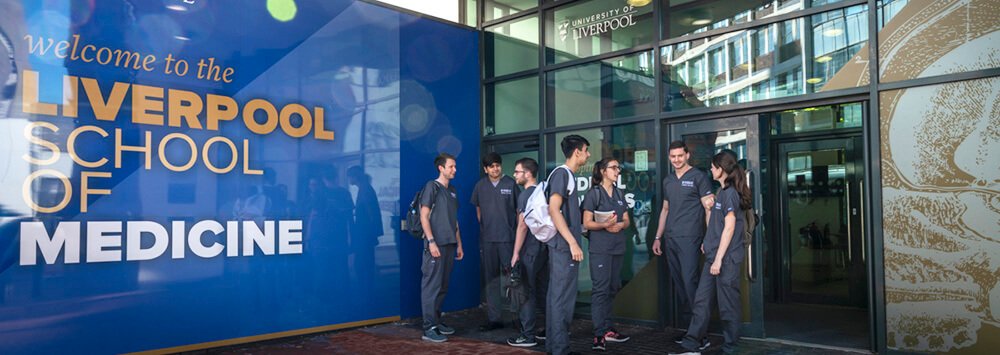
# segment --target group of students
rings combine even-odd
[[[619,332],[610,324],[611,304],[621,287],[620,277],[627,241],[624,231],[631,223],[624,194],[616,184],[622,167],[621,162],[613,158],[603,158],[594,165],[591,188],[579,203],[575,174],[590,159],[589,142],[579,135],[568,135],[560,143],[566,161],[549,174],[545,195],[556,236],[544,243],[534,237],[525,222],[527,202],[537,186],[538,164],[533,158],[522,158],[515,163],[514,178],[503,175],[501,157],[495,153],[488,153],[482,160],[485,175],[474,188],[471,203],[476,206],[480,229],[481,267],[486,286],[487,323],[480,327],[480,332],[503,328],[500,284],[505,270],[520,270],[526,298],[518,312],[520,332],[507,341],[510,346],[534,347],[539,339],[545,340],[546,350],[553,354],[569,354],[569,328],[576,304],[578,267],[584,256],[581,246],[584,230],[588,231],[592,292],[593,350],[605,350],[608,342],[624,342],[630,339]],[[742,239],[743,210],[750,207],[750,196],[744,173],[732,151],[723,151],[713,157],[711,174],[723,186],[715,194],[705,173],[688,165],[689,153],[683,142],[672,142],[669,149],[669,156],[675,172],[664,179],[664,200],[653,250],[656,255],[666,255],[675,291],[681,296],[684,321],[690,324],[685,335],[674,340],[688,352],[697,353],[709,345],[706,335],[711,303],[716,297],[724,327],[724,351],[732,351],[738,339],[740,309],[739,282],[740,265],[745,257]],[[456,173],[455,157],[444,152],[434,160],[440,176],[424,185],[420,201],[420,217],[424,234],[421,289],[424,341],[443,342],[456,330],[440,322],[441,308],[454,262],[464,257],[457,218],[458,198],[455,187],[450,184]],[[544,330],[536,329],[539,313],[545,313]],[[703,252],[706,262],[699,278],[698,263]],[[665,233],[667,241],[660,244]]]

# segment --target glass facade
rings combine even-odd
[[[760,197],[769,204],[768,194],[781,195],[778,185],[767,186],[778,174],[774,164],[782,162],[795,171],[835,171],[837,164],[817,160],[823,150],[810,147],[790,160],[768,159],[771,147],[795,147],[790,141],[840,135],[843,141],[856,140],[851,151],[880,140],[868,128],[874,125],[884,130],[887,115],[902,112],[894,101],[895,111],[887,111],[887,102],[902,97],[898,88],[929,85],[928,80],[955,81],[953,74],[989,78],[1000,65],[1000,2],[995,0],[941,1],[879,0],[871,9],[866,2],[854,0],[650,0],[540,0],[518,16],[482,29],[492,34],[538,19],[537,37],[519,36],[520,51],[489,50],[484,68],[484,144],[491,146],[524,141],[541,141],[543,176],[564,160],[557,144],[567,134],[580,134],[592,141],[592,159],[577,175],[583,192],[594,162],[605,156],[619,157],[625,167],[622,184],[635,200],[631,212],[642,219],[629,247],[633,274],[613,305],[617,316],[659,323],[672,318],[669,300],[665,310],[649,294],[669,281],[642,245],[655,231],[655,212],[661,208],[659,180],[670,170],[656,167],[668,163],[658,151],[686,124],[747,119],[756,123],[745,129],[720,128],[712,133],[677,136],[693,145],[692,165],[708,168],[707,160],[716,149],[729,148],[751,161],[759,160]],[[969,341],[930,346],[911,342],[914,315],[898,305],[893,324],[881,324],[882,332],[901,337],[876,344],[877,334],[871,333],[873,350],[885,351],[885,346],[902,351],[947,351],[971,346]],[[879,214],[883,201],[861,201],[874,156],[855,156],[859,159],[851,197],[840,202],[861,207],[861,212],[849,209],[851,225],[871,206]],[[751,308],[753,297],[773,297],[770,288],[756,296],[745,295],[744,321],[761,327],[760,310]],[[580,306],[589,303],[590,284],[586,264],[580,274]],[[766,288],[781,286],[766,276],[781,274],[769,258],[761,271]],[[883,166],[920,161],[901,154],[887,158],[883,147]],[[761,258],[779,253],[772,244],[762,244]],[[967,85],[972,94],[996,93],[985,86]],[[908,122],[934,113],[924,110],[899,122]],[[866,281],[865,264],[859,276],[841,269],[854,280]],[[882,225],[874,226],[871,238],[879,243]],[[503,157],[533,156],[533,151],[512,152]],[[968,105],[985,110],[988,98]],[[846,249],[863,254],[865,250],[853,244]],[[937,138],[950,137],[945,131],[933,131]],[[917,127],[913,135],[928,134],[925,128]],[[851,291],[846,298],[868,297]],[[837,252],[823,249],[816,258]],[[890,279],[888,272],[869,276]],[[902,262],[886,259],[885,267]],[[517,79],[495,77],[513,73]],[[862,227],[852,227],[852,233],[860,233]],[[647,273],[661,284],[643,277]],[[884,312],[884,305],[870,311]],[[878,42],[871,41],[876,29]],[[848,267],[842,262],[831,267]]]
[[[529,77],[491,84],[486,89],[487,96],[485,120],[483,131],[484,135],[491,135],[526,131],[539,128],[539,122],[538,77]]]
[[[759,20],[763,20],[773,17],[791,13],[811,7],[815,7],[839,2],[843,0],[755,0],[733,1],[725,0],[703,1],[662,0],[662,5],[665,10],[662,23],[663,38],[668,39],[685,36]]]
[[[546,12],[546,57],[548,63],[560,63],[651,43],[655,41],[655,21],[652,4],[641,6],[632,6],[623,1],[591,0],[558,7]]]
[[[651,50],[555,71],[549,74],[548,87],[548,96],[551,100],[552,114],[555,127],[655,113],[655,76],[653,72],[653,56]]]
[[[534,9],[538,4],[538,0],[484,0],[485,7],[484,16],[484,21],[490,21],[516,14],[526,10]]]
[[[670,111],[744,103],[868,85],[867,72],[864,67],[846,66],[860,59],[860,51],[868,42],[866,5],[859,5],[692,41],[680,43],[662,48],[660,53],[664,84],[664,111]]]
[[[487,27],[484,32],[486,54],[484,58],[485,68],[485,75],[489,77],[505,75],[538,67],[538,19],[535,15],[527,18],[522,18],[495,26]]]

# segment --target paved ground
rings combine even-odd
[[[485,319],[481,310],[469,310],[445,315],[443,322],[457,330],[456,334],[449,337],[449,342],[437,344],[420,340],[421,332],[418,319],[355,329],[332,332],[198,351],[189,354],[368,354],[405,355],[428,354],[494,354],[498,355],[537,354],[544,352],[544,342],[533,348],[524,349],[507,346],[504,340],[516,333],[511,327],[483,333],[476,329]],[[618,344],[608,343],[608,354],[664,354],[681,349],[670,340],[681,331],[630,325],[618,325],[619,331],[632,337],[630,341]],[[740,343],[740,354],[816,354],[823,355],[858,354],[848,352],[785,344],[770,341],[744,340]],[[577,318],[572,325],[572,350],[587,354],[600,354],[590,349],[591,321]],[[713,344],[704,354],[721,354],[721,335],[711,335],[710,339]]]

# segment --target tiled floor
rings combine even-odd
[[[420,340],[419,318],[390,324],[274,340],[228,347],[197,351],[192,354],[382,354],[390,355],[449,354],[463,355],[468,354],[537,354],[544,351],[544,342],[533,348],[524,349],[507,346],[504,339],[517,333],[511,327],[487,332],[478,332],[477,327],[485,320],[481,310],[468,310],[445,315],[443,321],[458,331],[444,343],[432,343]],[[670,329],[665,330],[633,325],[618,325],[619,331],[632,337],[630,341],[623,343],[608,343],[608,354],[662,354],[682,350],[670,340],[681,332]],[[754,340],[741,340],[739,354],[852,354],[856,353]],[[591,321],[577,318],[572,325],[571,350],[591,354],[602,353],[591,350]],[[720,354],[722,337],[713,334],[710,338],[713,344],[704,354]]]

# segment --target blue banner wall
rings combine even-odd
[[[431,161],[439,151],[458,155],[460,218],[467,259],[457,263],[445,310],[472,308],[479,302],[478,239],[474,210],[467,202],[479,170],[478,37],[476,31],[408,15],[368,3],[344,0],[278,1],[22,1],[0,0],[0,205],[0,353],[116,353],[160,349],[362,321],[419,315],[419,241],[400,233],[400,213],[423,182],[438,175]]]

